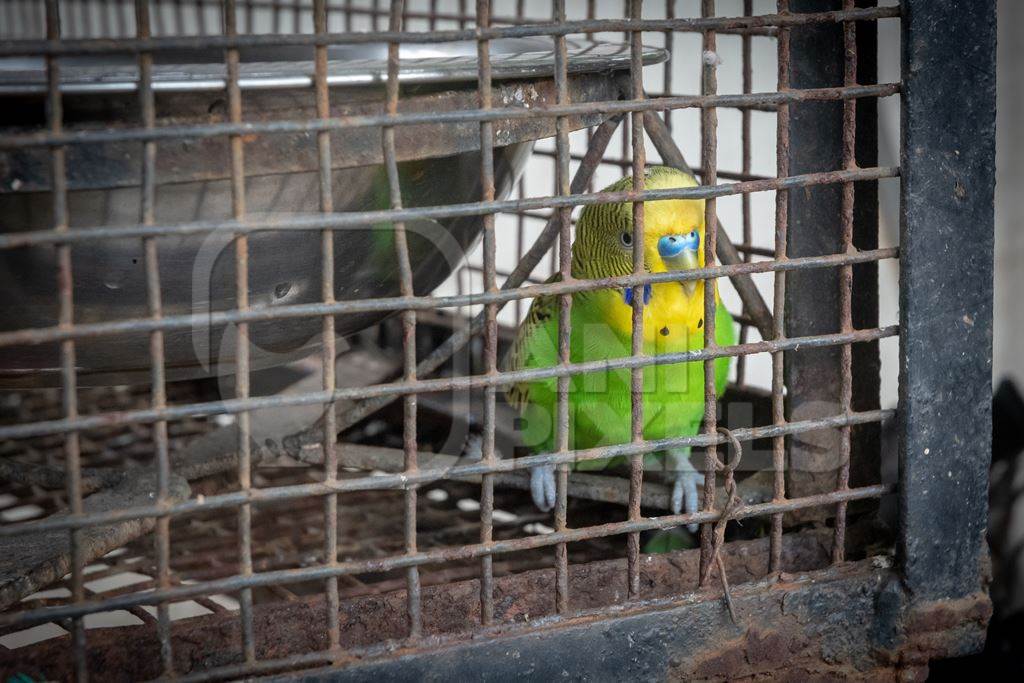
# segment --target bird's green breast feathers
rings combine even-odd
[[[580,449],[631,441],[631,370],[602,368],[571,377],[569,393],[570,448]],[[643,368],[644,414],[644,437],[652,440],[696,434],[704,411],[704,378],[703,361],[677,363],[650,365]],[[619,290],[603,290],[573,297],[571,317],[570,360],[573,364],[609,361],[631,356],[630,334],[623,334],[621,318],[630,314]],[[659,284],[645,313],[644,355],[657,356],[697,350],[704,347],[703,302],[681,302],[685,296],[678,282]],[[505,364],[508,370],[558,366],[558,297],[541,297],[535,300]],[[511,386],[507,393],[508,401],[519,409],[523,419],[520,435],[524,444],[536,451],[554,450],[558,380],[550,378]],[[734,320],[719,300],[714,321],[716,345],[723,346],[735,344]],[[716,394],[722,393],[728,377],[729,358],[718,358],[715,363]],[[665,303],[672,296],[680,297],[679,301]]]

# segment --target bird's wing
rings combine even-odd
[[[529,367],[553,364],[554,358],[548,358],[554,350],[547,328],[552,321],[557,319],[558,307],[558,300],[556,296],[547,295],[535,298],[525,318],[519,327],[517,336],[503,363],[503,368],[508,371],[515,371]],[[510,385],[505,394],[510,405],[521,411],[529,404],[529,391],[530,383],[522,382]],[[555,273],[545,281],[545,284],[561,282],[561,274]]]

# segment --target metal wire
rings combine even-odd
[[[244,154],[243,140],[238,134],[230,138],[232,216],[236,222],[244,224],[246,217]],[[249,398],[250,390],[249,345],[248,322],[239,322],[235,331],[235,395],[243,401]],[[238,453],[238,465],[237,474],[241,491],[246,492],[252,488],[251,417],[247,410],[237,413]],[[240,232],[234,239],[235,290],[236,306],[240,312],[248,308],[249,289],[248,236]],[[252,576],[252,511],[248,503],[238,507],[239,575]],[[230,120],[236,124],[242,121],[241,93],[238,82],[240,58],[237,48],[227,48],[226,55],[228,82],[228,107]],[[247,664],[256,661],[252,613],[253,605],[251,588],[240,591],[240,613],[243,655]],[[237,35],[236,0],[227,0],[224,6],[224,29],[228,36]]]
[[[481,200],[485,202],[493,201],[495,196],[493,148],[493,123],[485,121],[480,124],[481,171],[482,188]],[[483,463],[492,464],[496,461],[495,444],[496,418],[496,387],[487,387],[484,393],[483,439],[481,447],[481,455]],[[484,290],[488,292],[497,292],[496,267],[496,243],[494,214],[483,217]],[[491,303],[484,306],[484,360],[486,373],[494,375],[497,371],[498,337],[497,306]],[[493,567],[492,556],[488,554],[481,557],[480,601],[481,605],[481,625],[490,625],[494,618]],[[479,108],[484,111],[492,106],[491,67],[489,41],[483,39],[478,42],[478,78]],[[485,545],[493,541],[494,475],[487,474],[482,477],[480,508],[481,531],[480,542]],[[490,25],[490,0],[477,0],[477,27],[486,28]],[[518,247],[521,253],[521,233]]]
[[[333,45],[389,42],[423,44],[470,40],[563,35],[592,32],[653,32],[676,31],[702,32],[708,30],[722,32],[732,29],[774,28],[836,23],[849,20],[860,21],[897,17],[901,14],[898,6],[889,6],[843,11],[791,14],[759,15],[751,17],[679,18],[667,20],[610,19],[570,21],[554,26],[549,23],[492,27],[488,29],[471,29],[425,32],[402,32],[380,31],[318,34],[238,34],[234,35],[154,37],[147,39],[68,39],[59,41],[41,40],[11,40],[0,45],[0,56],[35,56],[85,54],[117,54],[200,48],[217,48],[222,49],[248,47]]]
[[[632,187],[634,195],[644,193],[646,154],[642,112],[634,111],[631,115],[632,159]],[[642,365],[631,368],[631,437],[633,443],[642,443],[644,439],[644,377]],[[645,271],[644,202],[634,200],[632,204],[633,235],[632,240],[632,264],[634,276]],[[631,353],[633,359],[643,359],[644,353],[643,286],[635,285],[632,292]],[[642,493],[644,459],[642,453],[630,456],[630,489],[628,516],[629,522],[635,522],[641,518],[640,504]],[[640,533],[631,533],[627,539],[627,584],[630,597],[637,598],[640,592]],[[643,65],[640,57],[642,33],[634,31],[630,36],[631,63],[630,67],[631,95],[634,100],[643,100]],[[642,14],[642,0],[629,0],[629,17],[637,20]],[[623,141],[624,149],[628,139],[624,137]]]
[[[54,147],[51,152],[53,215],[54,233],[67,233],[69,226],[66,156],[64,147]],[[67,498],[70,514],[83,513],[79,433],[73,430],[66,433],[64,445]],[[72,257],[70,244],[57,247],[58,270],[57,279],[59,315],[59,326],[65,328],[74,326]],[[70,339],[60,342],[62,404],[65,420],[75,420],[78,414],[75,342]],[[63,104],[60,89],[59,59],[48,55],[46,62],[48,89],[47,102],[47,123],[51,133],[60,134],[63,124]],[[84,559],[81,531],[72,529],[70,537],[72,588],[72,599],[78,603],[84,600]],[[85,625],[81,618],[73,618],[72,623],[72,641],[75,679],[80,682],[88,680]],[[46,0],[46,31],[48,40],[58,41],[61,35],[59,6],[55,0]]]
[[[844,168],[851,169],[856,167],[856,101],[843,101],[843,113],[842,162]],[[852,312],[853,271],[851,266],[841,266],[839,284],[840,331],[853,331]],[[854,184],[845,182],[842,186],[841,210],[842,230],[841,251],[848,252],[853,250],[854,214]],[[857,50],[855,21],[843,22],[844,86],[857,83]],[[852,368],[852,348],[844,344],[840,349],[840,410],[845,413],[851,412],[853,375]],[[849,488],[851,444],[851,429],[845,426],[840,429],[839,454],[840,468],[837,476],[836,491]],[[845,544],[847,513],[847,504],[841,503],[836,507],[835,528],[832,555],[835,564],[845,560]],[[844,10],[854,7],[854,0],[844,0]]]
[[[67,515],[0,525],[0,538],[60,531],[71,535],[71,602],[0,613],[0,628],[70,619],[75,677],[87,681],[86,615],[155,604],[162,676],[184,680],[204,680],[330,664],[399,647],[424,648],[436,644],[424,614],[420,567],[469,560],[479,563],[480,634],[502,627],[495,607],[495,557],[539,549],[554,555],[554,624],[573,615],[568,544],[625,536],[626,584],[632,605],[641,605],[641,533],[701,524],[700,582],[709,576],[715,557],[714,527],[720,519],[769,518],[769,570],[782,571],[784,515],[811,507],[836,510],[832,562],[844,562],[848,504],[889,493],[887,485],[850,486],[852,427],[891,419],[894,410],[853,411],[852,345],[900,335],[896,326],[856,330],[853,325],[853,265],[898,258],[898,249],[855,250],[853,242],[854,183],[899,177],[898,167],[857,167],[855,155],[857,99],[897,96],[901,84],[857,85],[856,22],[899,16],[899,7],[859,8],[847,0],[839,11],[796,14],[781,0],[774,15],[753,15],[753,0],[744,0],[741,17],[716,17],[714,0],[702,0],[700,18],[677,18],[675,0],[666,0],[664,20],[643,19],[642,0],[626,0],[623,18],[596,19],[596,3],[589,2],[585,20],[567,20],[565,0],[556,0],[550,20],[527,17],[521,0],[514,16],[502,16],[489,0],[445,14],[433,0],[423,12],[398,0],[359,7],[348,1],[226,0],[220,35],[207,35],[206,0],[168,8],[135,0],[134,37],[122,12],[100,12],[98,28],[85,5],[72,30],[61,33],[59,0],[47,0],[45,22],[5,9],[5,18],[44,30],[47,37],[0,42],[0,56],[43,56],[47,67],[45,129],[25,130],[0,138],[0,149],[48,154],[52,168],[53,224],[46,230],[0,233],[0,249],[56,248],[59,318],[56,325],[0,332],[0,347],[59,344],[63,403],[61,417],[0,426],[0,439],[64,438]],[[718,424],[715,367],[720,358],[737,358],[737,383],[748,375],[747,355],[771,354],[771,424],[731,430],[738,441],[772,440],[772,500],[724,512],[715,506]],[[406,208],[394,136],[402,126],[461,123],[479,126],[479,201]],[[111,425],[150,425],[157,485],[152,504],[85,513],[79,433]],[[142,148],[139,222],[69,229],[67,147],[134,142]],[[230,157],[231,219],[169,222],[156,215],[158,145],[184,140],[226,139]],[[318,212],[256,218],[247,216],[246,190],[245,144],[249,137],[304,134],[316,145]],[[119,320],[75,322],[71,252],[77,246],[124,239],[143,242],[147,314]],[[160,240],[219,233],[232,235],[235,305],[229,311],[165,315],[160,280]],[[137,60],[139,120],[104,129],[64,126],[59,57],[126,54]],[[147,333],[151,368],[148,408],[78,412],[75,342]],[[480,273],[483,291],[462,291],[448,296],[415,293],[407,224],[411,221],[480,217],[483,264],[465,270]],[[175,502],[171,495],[174,465],[167,431],[181,420],[215,414],[236,415],[238,489]],[[249,236],[260,231],[319,231],[320,289],[316,303],[250,307]],[[400,45],[472,40],[477,54],[476,107],[454,111],[402,111]],[[250,325],[319,317],[322,390],[266,396],[251,395]],[[167,51],[194,48],[224,49],[226,122],[178,124],[158,121],[152,63]],[[315,117],[286,116],[274,121],[244,121],[240,50],[279,46],[307,48],[313,56],[308,85],[315,97]],[[153,589],[86,599],[82,533],[94,527],[155,517]],[[164,337],[196,326],[233,325],[235,362],[234,398],[168,403]],[[221,593],[238,593],[242,653],[237,662],[204,670],[176,671],[169,603]],[[262,636],[254,623],[253,591],[311,582],[323,586],[326,634],[321,651],[261,661]],[[481,458],[446,468],[419,466],[418,397],[427,392],[483,390]],[[321,405],[316,433],[323,480],[264,486],[252,469],[277,454],[274,447],[253,449],[252,411]],[[401,377],[367,386],[338,386],[336,317],[373,312],[401,314]],[[571,268],[572,212],[576,206],[630,202],[633,226],[632,275],[576,281]],[[404,575],[406,630],[401,639],[355,649],[344,644],[339,579],[384,571]],[[576,451],[570,428],[570,389],[574,375],[628,369],[631,379],[629,443]],[[253,512],[264,505],[321,497],[324,537],[310,566],[277,569],[253,565]],[[644,440],[644,368],[689,362],[703,364],[704,425],[696,436]],[[183,585],[171,576],[171,521],[215,510],[236,510],[238,563],[228,576]],[[645,273],[644,203],[664,199],[704,199],[704,267],[685,272]],[[336,300],[337,231],[368,224],[392,225],[399,295],[371,299]],[[498,390],[508,384],[554,379],[558,389],[552,451],[511,459],[497,457]],[[551,38],[555,103],[537,108],[494,106],[491,41],[532,35]],[[529,196],[524,182],[516,199],[500,199],[495,174],[496,131],[507,121],[554,120],[554,149],[537,155],[551,158],[556,184],[551,196]],[[701,281],[703,297],[703,346],[690,352],[644,354],[643,290],[646,284]],[[605,288],[633,289],[630,356],[573,363],[573,295]],[[331,134],[360,128],[381,130],[380,153],[388,183],[387,210],[338,212],[334,197],[338,157]],[[558,300],[558,364],[499,373],[500,309],[537,296]],[[541,465],[556,469],[553,533],[512,538],[495,536],[495,476]],[[367,43],[387,43],[384,113],[358,116],[332,116],[328,48]],[[698,512],[649,518],[642,515],[645,455],[671,448],[705,448],[703,499]],[[480,476],[479,542],[437,546],[418,542],[418,490],[422,485]],[[785,420],[784,354],[796,349],[840,347],[841,403],[835,414],[808,420]],[[403,491],[401,547],[351,559],[339,546],[339,495],[384,490]],[[577,528],[569,527],[569,475],[574,463],[626,457],[630,471],[626,519]],[[614,76],[623,99],[572,103],[568,35],[623,32],[630,47],[630,73]],[[838,253],[796,258],[787,257],[789,190],[839,184],[842,194],[842,244]],[[401,396],[403,469],[389,474],[346,476],[337,435]],[[843,102],[842,168],[789,176],[790,109],[801,102]],[[835,333],[786,338],[786,273],[818,268],[839,268],[840,329]],[[674,110],[701,110],[700,187],[657,190],[644,188],[649,117],[665,124],[649,135],[667,164]],[[791,27],[841,23],[845,53],[843,86],[808,90],[789,89]],[[837,486],[826,493],[786,497],[785,438],[827,428],[840,430]],[[661,94],[644,90],[642,40],[650,32],[661,33],[670,50],[679,31],[702,34],[702,78],[700,95],[673,94],[673,58],[662,67]],[[718,280],[772,272],[775,300],[770,320],[743,302],[737,345],[716,344]],[[417,312],[480,305],[483,310],[471,323],[417,359]],[[766,179],[751,172],[753,110],[777,112],[776,176]],[[777,38],[778,86],[773,92],[753,93],[752,37]],[[741,195],[742,245],[716,266],[720,228],[717,198]],[[740,110],[741,168],[731,171],[718,169],[719,108]],[[718,92],[719,33],[740,35],[742,94]],[[774,250],[754,245],[751,194],[775,192]],[[479,373],[430,376],[476,334],[483,332]],[[514,215],[517,266],[509,273],[498,269],[500,213]],[[633,176],[629,191],[583,193],[601,166]],[[579,116],[592,115],[592,132],[586,154],[574,153],[569,134]],[[552,246],[554,282],[524,285]],[[621,155],[604,157],[619,122],[628,115]],[[525,226],[543,220],[545,228],[525,253]],[[751,323],[771,329],[771,338],[748,342]],[[357,402],[339,418],[334,404]],[[274,33],[253,33],[265,19]],[[354,31],[356,17],[374,30]]]
[[[148,141],[143,143],[142,196],[140,204],[140,221],[149,226],[155,222],[156,142]],[[153,437],[157,470],[157,504],[163,506],[169,504],[169,482],[171,471],[168,447],[167,421],[161,420],[153,423]],[[167,408],[163,330],[153,330],[150,334],[151,381],[152,407],[157,410]],[[143,243],[149,313],[156,321],[162,317],[162,298],[160,285],[158,251],[155,238],[144,238]],[[155,127],[155,104],[152,86],[152,54],[139,53],[139,82],[140,108],[144,125],[148,128]],[[165,589],[170,587],[170,518],[162,517],[156,520],[155,552],[158,566],[158,588]],[[169,607],[165,602],[157,605],[158,633],[164,676],[174,676]],[[144,39],[150,35],[150,8],[148,3],[136,0],[135,5],[137,36]]]
[[[569,161],[568,118],[559,115],[556,119],[556,187],[558,196],[567,196],[570,190]],[[557,378],[557,413],[555,422],[556,450],[565,454],[570,448],[569,375]],[[557,210],[559,228],[558,251],[558,273],[562,282],[569,282],[573,279],[571,268],[571,207],[562,207]],[[570,365],[572,294],[562,294],[558,299],[558,358],[563,367]],[[558,544],[555,548],[555,598],[556,612],[560,614],[568,611],[568,550],[566,544]],[[564,36],[556,36],[554,48],[557,105],[569,104],[566,42]],[[555,531],[565,531],[567,523],[568,464],[559,464],[556,469],[556,498],[554,512]],[[552,22],[557,25],[566,21],[565,0],[556,0],[553,10]]]
[[[330,135],[326,130],[317,134],[320,210],[325,214],[333,213],[332,153]],[[323,427],[324,481],[330,484],[338,480],[337,426],[334,403],[329,403],[324,408]],[[335,366],[336,349],[334,316],[322,317],[322,351],[321,355],[322,385],[324,392],[333,393],[336,385]],[[335,301],[335,243],[333,230],[324,230],[321,234],[321,301],[327,305]],[[321,120],[329,120],[331,116],[328,84],[328,58],[326,46],[316,46],[315,51],[315,71],[317,116]],[[338,496],[327,496],[324,500],[324,562],[329,566],[336,563],[338,558]],[[325,584],[327,614],[328,650],[340,648],[339,596],[337,578],[332,576]],[[325,0],[314,0],[314,29],[318,34],[327,32],[328,16]],[[298,23],[298,5],[296,8],[296,23]],[[277,7],[275,6],[275,22],[277,18]]]
[[[60,619],[73,618],[103,611],[187,599],[195,596],[226,593],[262,586],[281,585],[323,580],[332,576],[415,568],[424,564],[477,558],[485,554],[496,555],[596,538],[670,528],[691,523],[712,523],[720,518],[719,512],[698,512],[598,525],[488,544],[465,545],[369,560],[342,562],[333,567],[322,566],[265,572],[173,587],[167,590],[128,594],[103,600],[80,601],[73,604],[0,614],[0,625],[15,623],[27,625]],[[746,506],[731,519],[742,519],[829,505],[842,501],[876,498],[890,492],[892,487],[885,485],[874,485],[779,502],[771,502]]]
[[[746,176],[751,173],[751,111],[744,108],[741,112],[741,175]],[[752,92],[752,79],[751,36],[745,34],[741,39],[741,48],[742,90],[744,94]],[[751,245],[753,240],[750,195],[745,194],[741,196],[742,227],[743,245]],[[741,356],[736,361],[736,383],[743,386],[746,376],[746,358]],[[738,340],[741,344],[747,342],[750,326],[740,322]],[[743,0],[743,16],[753,15],[752,0]],[[745,262],[749,262],[752,255],[749,251],[741,251]],[[745,303],[741,307],[741,315],[747,313]],[[719,177],[725,177],[724,173],[719,173]]]
[[[713,108],[706,108],[702,110],[701,128],[702,150],[702,167],[705,171],[701,184],[714,187],[717,183],[718,126],[717,111]],[[702,95],[713,96],[717,91],[717,67],[719,61],[715,31],[704,31],[702,45]],[[707,434],[717,433],[717,398],[715,380],[716,358],[704,361],[704,404],[703,429]],[[705,280],[703,290],[703,345],[707,350],[716,347],[716,325],[717,289],[714,280]],[[704,484],[702,508],[707,511],[714,510],[716,493],[715,486],[718,459],[715,443],[706,447],[704,469]],[[704,225],[704,251],[706,259],[711,259],[717,250],[717,207],[715,197],[705,200]],[[708,568],[713,560],[714,529],[712,524],[704,524],[700,530],[701,543],[700,582],[703,586],[708,574]],[[715,12],[715,0],[702,0],[701,11],[702,17],[712,17]]]
[[[789,173],[789,129],[790,121],[788,104],[781,104],[778,108],[776,142],[776,164],[777,176],[784,177]],[[775,214],[775,260],[781,262],[787,261],[788,192],[781,189],[776,191]],[[781,424],[785,421],[784,400],[784,353],[777,351],[772,354],[772,419],[774,424]],[[784,270],[775,273],[774,290],[774,304],[775,340],[785,339],[785,305],[786,279]],[[773,442],[774,500],[785,501],[785,436],[777,436]],[[789,88],[790,60],[790,36],[788,28],[782,28],[779,33],[777,47],[778,90],[783,91]],[[777,513],[772,517],[770,534],[771,544],[770,567],[773,572],[781,571],[781,543],[783,516]],[[777,8],[779,15],[789,11],[789,0],[778,0]]]

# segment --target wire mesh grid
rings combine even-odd
[[[46,155],[44,227],[4,229],[0,248],[11,254],[50,248],[56,253],[54,321],[0,330],[0,348],[57,348],[59,389],[11,393],[3,426],[11,505],[36,506],[27,522],[9,514],[0,538],[37,540],[47,571],[8,589],[2,628],[27,643],[69,631],[74,678],[101,675],[94,652],[111,644],[96,616],[112,614],[141,629],[132,642],[159,650],[158,667],[138,665],[139,675],[209,680],[383,656],[396,647],[429,648],[462,632],[496,633],[515,621],[532,628],[585,614],[612,615],[616,606],[701,590],[729,593],[728,574],[735,582],[845,562],[848,505],[892,492],[891,484],[851,481],[856,427],[884,422],[894,411],[854,406],[854,348],[899,335],[895,325],[855,325],[854,268],[898,257],[894,247],[868,246],[855,243],[855,186],[898,177],[899,168],[857,164],[857,116],[881,98],[900,94],[900,83],[859,84],[857,28],[900,16],[898,7],[862,7],[848,0],[836,11],[804,13],[745,0],[723,17],[715,3],[640,2],[608,3],[498,3],[216,2],[48,2],[5,2],[7,35],[0,57],[42,59],[45,81],[18,95],[45,102],[45,126],[22,124],[3,136],[7,153]],[[408,205],[404,128],[471,126],[476,197]],[[644,347],[644,290],[654,284],[716,282],[737,315],[738,343],[716,344],[716,289],[703,287],[702,345],[692,350],[652,356]],[[217,140],[227,168],[224,215],[183,221],[160,216],[165,150],[183,141]],[[145,310],[121,319],[76,316],[76,269],[95,244],[141,242]],[[217,310],[167,312],[161,249],[173,241],[214,234],[226,236],[230,304]],[[317,291],[309,302],[266,305],[253,288],[250,244],[260,233],[319,235]],[[571,447],[569,393],[573,375],[619,370],[630,375],[630,442],[580,450]],[[704,414],[698,435],[644,440],[644,367],[684,363],[703,365]],[[85,223],[73,215],[87,150],[103,143],[140,149],[133,220]],[[587,280],[572,271],[573,208],[632,202],[632,273]],[[644,266],[645,205],[666,199],[703,199],[706,266],[651,274]],[[465,107],[442,111],[402,106],[407,97],[432,94],[402,84],[405,46],[432,46],[468,40],[474,73]],[[575,294],[611,288],[631,291],[631,356],[573,363],[569,327]],[[249,205],[266,156],[248,157],[258,139],[301,139],[311,157],[317,210],[264,214]],[[554,379],[558,397],[553,451],[508,458],[501,393],[511,383]],[[247,105],[260,95],[242,56],[280,47],[299,49],[309,66],[291,86],[312,92],[312,112],[248,118]],[[62,72],[81,56],[128,58],[133,76],[116,85],[135,100],[115,125],[66,125],[63,103],[104,97],[96,81],[68,87]],[[299,390],[275,391],[252,360],[254,330],[304,320],[318,323],[319,360],[305,359]],[[396,290],[387,295],[339,294],[336,256],[350,229],[375,224],[386,227]],[[510,104],[494,71],[492,42],[525,37],[550,41],[550,93],[540,106]],[[223,57],[204,86],[223,97],[205,120],[176,118],[157,67],[172,50],[214,49]],[[840,167],[791,174],[791,111],[810,102],[842,103]],[[424,291],[412,247],[420,222],[473,221],[483,238],[440,288]],[[80,344],[142,334],[148,343],[148,382],[131,387],[80,387]],[[336,114],[331,47],[386,44],[376,82],[383,91],[379,110]],[[838,250],[790,256],[790,194],[825,186],[840,189]],[[532,300],[541,295],[558,298],[558,363],[550,367],[503,370],[499,358]],[[802,419],[787,411],[787,362],[802,351],[837,348],[838,406]],[[840,25],[844,66],[839,87],[791,88],[791,32],[800,27]],[[645,455],[679,447],[703,448],[704,492],[699,510],[650,517],[644,511],[669,509],[667,488],[645,476]],[[788,335],[787,280],[792,273],[835,272],[838,328],[816,334]],[[220,380],[170,381],[166,345],[188,330],[227,325]],[[622,41],[622,60],[601,79],[614,84],[615,95],[573,101],[580,88],[567,45],[578,36]],[[787,477],[787,441],[824,429],[838,434],[828,486],[791,491]],[[722,433],[714,370],[719,358],[735,358],[734,391],[753,391],[767,415]],[[348,152],[376,161],[385,192],[376,208],[352,211],[337,205]],[[699,523],[699,555],[675,575],[642,550],[641,534]],[[507,163],[502,128],[536,121],[548,124],[522,179],[495,170]],[[764,519],[763,567],[726,567],[743,542],[723,543],[728,521]],[[749,454],[755,444],[769,443],[758,499],[735,497],[733,438]],[[553,595],[532,613],[508,607],[516,588],[495,579],[543,567]],[[292,443],[262,443],[253,435],[271,415],[310,409],[320,417]],[[681,147],[699,150],[698,186],[647,190],[644,169],[652,162],[690,171]],[[555,466],[556,500],[552,516],[533,511],[521,493],[529,467]],[[480,457],[444,460],[435,422],[443,417],[478,436]],[[458,628],[440,623],[436,592],[426,593],[436,586],[475,594]],[[611,562],[626,592],[602,595],[578,570],[588,562]],[[192,617],[217,621],[219,656],[203,658],[187,636]],[[571,472],[574,463],[626,457],[628,479]],[[754,83],[754,49],[775,51],[778,82],[760,91]],[[349,341],[337,328],[348,315],[398,317]],[[719,169],[720,111],[738,144],[739,169]],[[783,534],[786,518],[812,509],[827,528]],[[339,149],[338,133],[366,129],[376,150]],[[282,637],[263,607],[284,602],[295,634]],[[719,92],[720,55],[738,66],[738,92]],[[696,66],[699,92],[679,94],[678,73]],[[376,630],[360,624],[358,612],[371,606],[387,612]],[[755,173],[755,157],[774,147],[775,173]],[[624,174],[633,178],[624,191],[593,191]],[[765,390],[757,394],[750,363],[761,357]],[[648,41],[667,49],[661,64],[644,53]],[[754,127],[776,131],[772,145],[754,135]],[[200,164],[201,148],[173,161]],[[468,344],[471,354],[462,367],[451,362]],[[802,546],[809,534],[829,558]],[[757,212],[774,201],[774,222]]]

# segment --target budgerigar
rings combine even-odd
[[[631,381],[629,368],[572,376],[569,391],[569,448],[580,449],[631,442]],[[644,367],[644,439],[650,440],[693,435],[699,431],[704,411],[704,377],[702,361]],[[570,359],[573,364],[631,356],[632,288],[598,290],[572,294]],[[644,202],[644,270],[652,273],[695,268],[704,266],[704,202],[700,200],[666,200]],[[589,205],[581,212],[572,249],[571,273],[575,279],[594,279],[632,274],[633,229],[632,204],[628,203]],[[644,354],[653,355],[704,348],[704,280],[649,284],[644,290]],[[550,367],[558,364],[558,296],[545,296],[535,299],[504,365],[509,370]],[[538,453],[555,451],[557,400],[556,378],[511,385],[506,397],[519,412],[522,443]],[[696,511],[702,475],[690,462],[690,448],[679,448],[645,459],[646,467],[663,469],[673,487],[672,506],[675,513]],[[546,512],[555,505],[554,466],[538,466],[531,471],[531,493],[537,506]],[[645,188],[660,189],[696,186],[695,178],[670,167],[651,167],[645,171]],[[733,319],[721,302],[716,289],[715,341],[720,346],[736,343]],[[720,396],[727,380],[730,360],[726,356],[715,361],[716,390]],[[594,470],[609,467],[609,460],[578,461],[576,470]],[[627,176],[604,191],[622,191],[632,188],[632,179]]]

